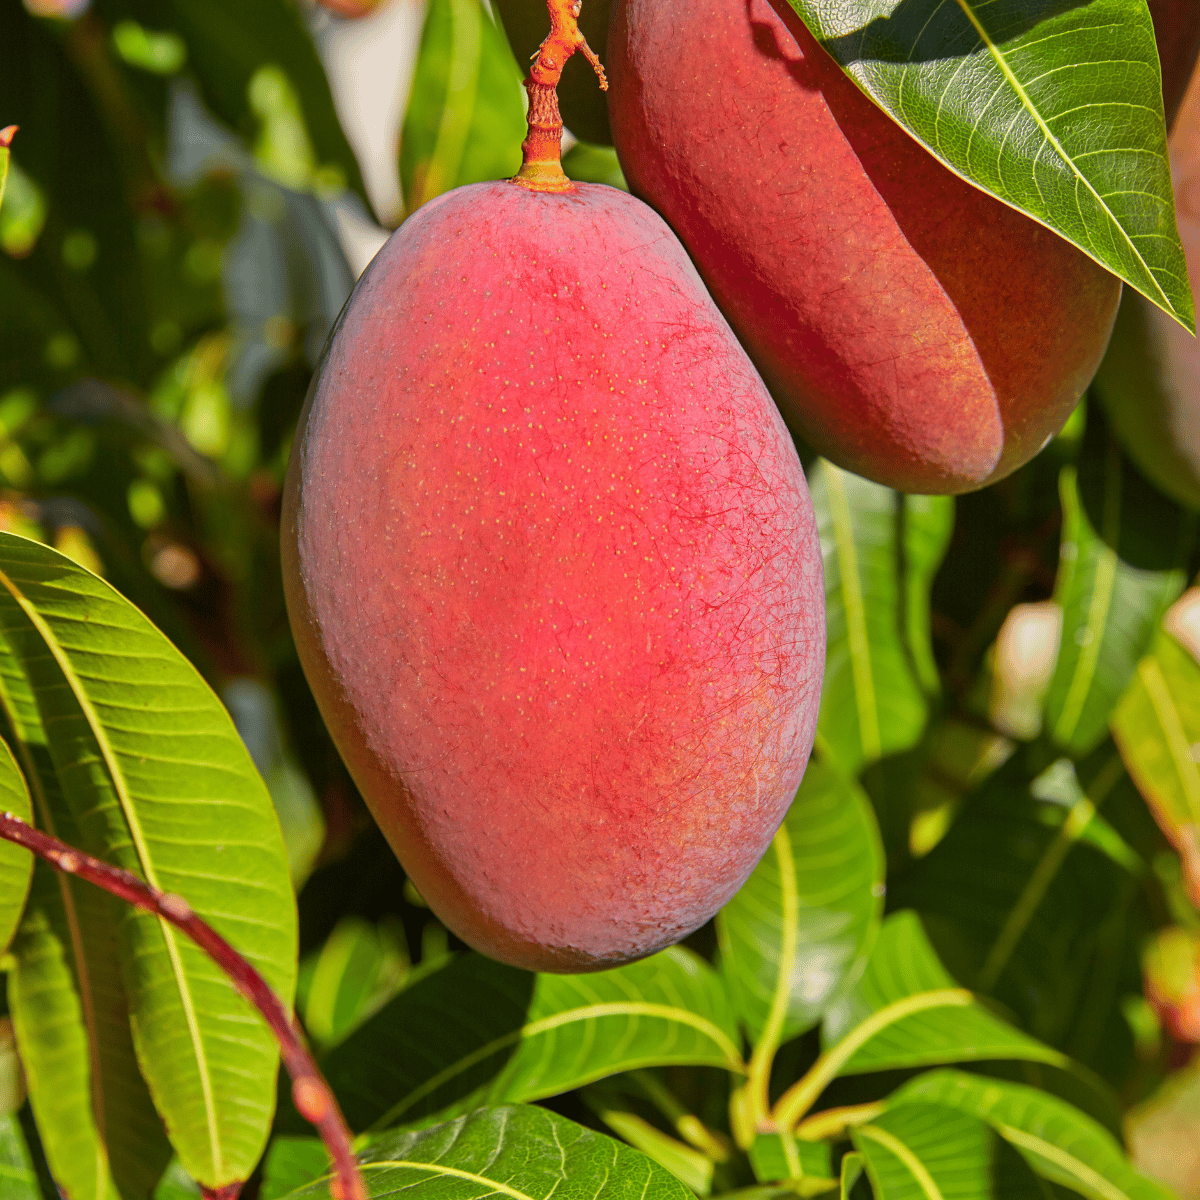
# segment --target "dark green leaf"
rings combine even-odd
[[[776,1046],[815,1025],[833,998],[856,980],[865,965],[882,913],[884,862],[873,810],[860,788],[841,777],[835,769],[814,756],[782,826],[767,853],[749,879],[716,918],[722,969],[739,1015],[755,1043],[766,1036]]]
[[[479,1111],[449,1123],[416,1133],[392,1134],[370,1146],[360,1157],[371,1200],[404,1195],[407,1200],[471,1200],[482,1195],[498,1195],[513,1200],[550,1200],[551,1195],[586,1196],[591,1200],[687,1200],[691,1194],[676,1177],[637,1151],[541,1108],[512,1106]],[[328,1196],[327,1184],[315,1184],[291,1194],[294,1198]]]
[[[1182,591],[1186,581],[1186,560],[1194,535],[1194,519],[1159,493],[1139,474],[1108,434],[1100,412],[1091,410],[1079,468],[1064,467],[1061,483],[1064,525],[1056,598],[1064,613],[1061,650],[1045,703],[1045,728],[1056,745],[1078,758],[1103,739],[1111,712],[1124,691],[1165,610]]]
[[[899,1110],[911,1104],[945,1106],[988,1123],[1007,1141],[1017,1149],[1038,1174],[1095,1200],[1170,1200],[1166,1191],[1134,1171],[1113,1136],[1085,1115],[1059,1099],[1034,1088],[947,1070],[924,1074],[898,1090],[889,1100],[889,1110]]]
[[[4,840],[0,845],[0,951],[6,949],[14,934],[24,908],[32,877],[33,859],[32,853]],[[0,743],[0,812],[10,813],[27,822],[32,822],[32,810],[28,788],[7,744]]]
[[[678,947],[618,969],[580,976],[533,975],[470,953],[406,990],[321,1060],[351,1126],[356,1131],[400,1124],[424,1124],[489,1103],[531,1100],[563,1092],[608,1075],[649,1065],[702,1064],[742,1070],[736,1023],[719,976],[693,953]]]
[[[431,0],[422,36],[410,103],[404,122],[400,147],[400,173],[406,208],[410,212],[433,197],[460,185],[513,176],[521,164],[520,146],[526,131],[520,76],[505,36],[478,0]]]
[[[328,1174],[330,1167],[329,1155],[322,1141],[315,1137],[279,1137],[272,1140],[263,1163],[259,1200],[278,1200],[293,1191]]]
[[[164,890],[181,895],[251,961],[286,1003],[294,987],[296,924],[283,844],[267,791],[227,714],[195,670],[141,614],[103,582],[55,551],[11,534],[0,534],[0,622],[9,650],[4,675],[28,676],[60,788],[76,821],[82,847],[132,870]],[[131,909],[116,928],[137,1058],[186,1170],[210,1186],[245,1178],[262,1152],[273,1110],[278,1047],[260,1019],[206,955],[159,919]]]
[[[1189,326],[1195,315],[1174,219],[1157,56],[1151,19],[1143,0],[1099,0],[1071,5],[1035,0],[997,5],[965,0],[949,5],[929,0],[890,0],[868,7],[823,0],[791,0],[795,9],[829,52],[868,95],[951,169],[1052,229]]]
[[[954,502],[950,497],[903,496],[821,460],[808,474],[820,533],[826,584],[827,628],[826,666],[818,730],[838,766],[852,774],[883,756],[911,748],[924,730],[928,709],[927,693],[938,683],[928,642],[928,598],[934,572],[946,549],[953,524]]]

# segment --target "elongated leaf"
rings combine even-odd
[[[1200,741],[1200,665],[1169,634],[1159,631],[1150,653],[1138,664],[1132,684],[1112,717],[1112,731],[1125,765],[1162,828],[1181,855],[1187,885],[1194,902],[1200,904],[1200,769],[1194,748]]]
[[[4,840],[0,845],[0,952],[6,949],[14,934],[24,908],[32,877],[33,859],[32,853]],[[12,814],[27,822],[32,821],[32,810],[28,787],[7,745],[0,742],[0,811]]]
[[[945,1106],[988,1123],[1025,1158],[1037,1173],[1054,1183],[1064,1185],[1094,1200],[1169,1200],[1169,1193],[1134,1170],[1114,1138],[1090,1118],[1059,1099],[1034,1088],[948,1070],[926,1073],[903,1087],[889,1099],[889,1110],[899,1110],[911,1104]]]
[[[94,886],[39,864],[30,901],[13,949],[15,964],[8,996],[45,1152],[55,1177],[84,1187],[71,1195],[107,1195],[110,1175],[125,1200],[144,1200],[170,1156],[170,1146],[137,1064],[129,1023],[129,1013],[119,967],[117,932],[124,906]],[[75,822],[61,795],[28,679],[15,671],[12,655],[0,652],[0,698],[9,736],[34,788],[38,825],[72,845],[82,842]]]
[[[1088,752],[1103,738],[1111,712],[1124,691],[1164,612],[1182,591],[1186,581],[1185,563],[1195,530],[1192,518],[1150,486],[1108,435],[1101,414],[1091,411],[1079,469],[1064,468],[1060,488],[1065,520],[1056,597],[1064,612],[1060,654],[1045,702],[1045,727],[1056,745],[1075,756]]]
[[[15,1113],[0,1117],[0,1193],[8,1200],[43,1200],[25,1137]]]
[[[286,1002],[294,987],[296,923],[283,843],[268,794],[227,714],[196,672],[145,618],[102,581],[53,550],[10,534],[0,534],[0,623],[11,654],[7,674],[28,673],[58,781],[77,823],[83,848],[133,870],[164,890],[181,895],[251,961]],[[117,928],[134,1041],[141,1067],[186,1170],[210,1187],[246,1177],[261,1153],[273,1110],[278,1049],[262,1022],[208,957],[157,919],[131,909]]]
[[[841,1163],[840,1190],[841,1200],[849,1200],[855,1190],[855,1185],[859,1182],[864,1170],[862,1155],[855,1153],[851,1153],[844,1156]]]
[[[1142,0],[1098,0],[1071,6],[1036,0],[996,5],[970,0],[948,5],[931,0],[885,0],[860,8],[830,0],[790,0],[825,48],[867,94],[952,170],[1054,230],[1189,326],[1195,316],[1174,220],[1157,56],[1151,19]]]
[[[1082,787],[1068,761],[1061,761],[1030,785],[1003,772],[967,802],[955,823],[935,849],[895,882],[892,902],[919,910],[953,974],[969,986],[997,997],[1029,1032],[1119,1083],[1132,1060],[1133,1045],[1118,1005],[1121,994],[1141,987],[1136,945],[1144,929],[1131,912],[1142,864],[1136,855],[1119,862],[1088,837],[1104,820],[1099,814],[1125,776],[1111,743],[1100,769]]]
[[[879,1200],[992,1200],[997,1194],[993,1187],[991,1168],[993,1134],[983,1122],[963,1112],[935,1105],[909,1105],[889,1111],[852,1131],[853,1146],[863,1157]]]
[[[359,1157],[372,1200],[403,1195],[409,1200],[467,1200],[484,1195],[501,1195],[513,1200],[548,1200],[554,1194],[587,1196],[591,1200],[687,1200],[691,1194],[672,1174],[637,1151],[614,1140],[581,1127],[545,1109],[511,1106],[484,1110],[421,1132],[391,1135],[374,1144]],[[314,1184],[291,1194],[296,1199],[329,1195],[327,1184]]]
[[[882,756],[911,748],[920,738],[928,715],[926,692],[937,685],[927,638],[928,593],[934,571],[944,554],[953,522],[954,501],[947,497],[906,497],[821,460],[809,475],[820,535],[826,580],[827,648],[819,731],[841,769],[853,774]]]
[[[526,130],[520,76],[505,35],[478,0],[431,0],[422,34],[410,103],[405,117],[400,146],[400,174],[406,208],[410,211],[452,187],[514,175],[521,163],[520,146]]]
[[[874,813],[866,796],[828,765],[814,757],[770,850],[744,885],[716,918],[722,970],[737,1012],[755,1043],[767,1032],[777,1046],[816,1024],[833,998],[856,980],[864,967],[882,914],[884,860]]]
[[[863,977],[847,997],[832,1007],[822,1027],[822,1046],[846,1055],[838,1072],[843,1074],[970,1059],[1016,1058],[1062,1065],[1063,1056],[999,1020],[956,984],[939,961],[915,913],[904,910],[886,919]]]
[[[322,1066],[353,1130],[424,1124],[490,1103],[532,1100],[570,1090],[610,1074],[650,1065],[699,1064],[741,1069],[736,1022],[719,976],[696,955],[678,947],[622,968],[581,976],[534,975],[469,954],[399,995],[322,1060]]]

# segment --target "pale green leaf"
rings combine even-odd
[[[738,1030],[719,975],[696,955],[678,946],[626,967],[579,976],[535,975],[470,954],[408,988],[322,1059],[322,1066],[353,1130],[377,1129],[399,1124],[425,1124],[490,1103],[527,1101],[564,1092],[614,1073],[651,1065],[700,1064],[742,1070]]]
[[[761,1182],[773,1182],[783,1180],[809,1178],[829,1180],[832,1175],[831,1147],[828,1142],[810,1142],[799,1139],[788,1131],[777,1133],[763,1133],[758,1135],[749,1147],[748,1154],[755,1178]]]
[[[14,1113],[0,1117],[0,1194],[7,1200],[43,1200],[26,1140],[18,1119]]]
[[[371,1200],[402,1196],[407,1200],[472,1200],[491,1195],[511,1200],[550,1200],[551,1195],[567,1200],[687,1200],[692,1195],[676,1177],[638,1151],[541,1108],[513,1106],[482,1110],[440,1126],[413,1133],[389,1134],[359,1156]],[[329,1196],[327,1183],[317,1183],[290,1194],[296,1199]]]
[[[78,826],[81,847],[131,870],[166,891],[179,894],[249,959],[286,1003],[290,1002],[295,972],[296,917],[282,840],[268,793],[228,715],[188,661],[137,611],[107,584],[44,545],[0,533],[0,625],[10,651],[3,674],[28,677],[58,783]],[[278,1049],[266,1026],[209,958],[163,921],[131,909],[116,929],[137,1058],[185,1168],[210,1187],[246,1177],[262,1152],[274,1107]]]
[[[856,1186],[863,1174],[863,1160],[861,1155],[857,1153],[848,1153],[842,1158],[840,1177],[840,1200],[850,1200]]]
[[[780,830],[754,873],[716,918],[722,970],[737,1012],[755,1043],[767,1032],[776,1047],[815,1024],[835,996],[855,981],[865,965],[882,913],[884,860],[874,813],[865,794],[817,756],[813,758]]]
[[[1153,27],[1144,0],[1098,0],[1065,6],[1049,0],[1010,0],[1000,4],[971,0],[876,0],[865,6],[839,0],[792,0],[793,6],[828,51],[867,94],[953,171],[1049,227],[1190,327],[1195,315],[1177,230],[1165,147],[1165,127]]]

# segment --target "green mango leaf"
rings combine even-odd
[[[354,1131],[427,1123],[492,1103],[529,1101],[571,1090],[610,1074],[652,1065],[700,1064],[743,1070],[737,1026],[719,975],[696,955],[677,947],[618,969],[580,976],[533,975],[471,953],[408,988],[322,1059],[322,1067]]]
[[[585,1195],[591,1200],[687,1200],[692,1195],[675,1176],[636,1150],[538,1107],[510,1106],[482,1110],[421,1132],[390,1134],[359,1155],[370,1198],[376,1200],[403,1195],[406,1200],[467,1200],[484,1195],[500,1195],[512,1200],[549,1200],[554,1194]],[[329,1196],[328,1183],[316,1183],[291,1194],[294,1200]]]
[[[877,1196],[882,1200],[989,1200],[996,1195],[992,1185],[991,1160],[992,1131],[982,1121],[962,1112],[940,1106],[912,1104],[885,1112],[867,1124],[856,1127],[851,1134],[852,1143],[863,1158]]]
[[[775,1047],[815,1025],[835,996],[855,982],[865,966],[882,915],[884,859],[873,809],[864,793],[815,756],[771,848],[741,889],[716,917],[722,970],[737,1012],[755,1044],[767,1039]]]
[[[315,1137],[277,1137],[272,1140],[263,1162],[262,1181],[259,1190],[259,1200],[278,1200],[304,1185],[328,1175],[330,1170],[329,1154],[322,1141]]]
[[[1160,629],[1150,652],[1138,663],[1133,681],[1112,717],[1112,733],[1126,767],[1163,830],[1181,855],[1185,879],[1194,903],[1200,904],[1200,769],[1194,748],[1200,741],[1200,665],[1171,635]]]
[[[919,741],[928,717],[928,695],[937,689],[937,674],[928,640],[929,592],[934,574],[947,548],[954,518],[954,500],[949,497],[905,496],[820,460],[808,473],[821,542],[826,584],[827,654],[818,732],[839,766],[850,775],[883,756],[912,748]]]
[[[951,170],[1051,229],[1188,326],[1194,321],[1193,305],[1174,217],[1158,61],[1152,22],[1144,0],[1098,0],[1070,6],[1037,0],[999,6],[970,0],[948,5],[929,0],[884,0],[866,7],[832,0],[790,0],[794,8],[829,53],[867,95]]]
[[[1123,993],[1141,990],[1137,948],[1144,925],[1131,913],[1144,865],[1097,812],[1114,799],[1125,774],[1112,745],[1097,756],[1102,765],[1082,782],[1067,759],[1059,761],[1029,784],[1003,773],[969,800],[942,842],[894,882],[892,902],[919,910],[947,964],[963,982],[1002,1001],[1027,1031],[1119,1083],[1132,1061],[1133,1045],[1119,1007]],[[1117,841],[1110,854],[1096,842],[1100,826]]]
[[[1045,702],[1045,728],[1056,746],[1079,758],[1103,739],[1111,712],[1122,695],[1164,612],[1183,590],[1186,582],[1186,562],[1195,534],[1194,518],[1154,489],[1132,465],[1109,434],[1098,407],[1089,412],[1080,465],[1063,469],[1060,485],[1064,524],[1056,599],[1064,611],[1061,649]]]
[[[929,1072],[903,1086],[888,1099],[889,1112],[898,1112],[911,1105],[947,1107],[989,1124],[1020,1153],[1037,1174],[1094,1200],[1170,1200],[1168,1191],[1135,1172],[1115,1138],[1095,1122],[1065,1102],[1038,1089],[950,1070]]]
[[[8,1200],[43,1200],[36,1173],[31,1158],[28,1145],[18,1119],[14,1113],[0,1117],[0,1193]]]
[[[195,670],[145,618],[103,581],[44,545],[0,532],[0,670],[10,688],[24,675],[36,706],[57,785],[78,828],[77,845],[183,897],[254,965],[286,1004],[294,991],[296,918],[282,838],[267,791],[228,715]],[[264,1023],[205,954],[159,919],[132,908],[114,925],[138,1062],[186,1171],[210,1187],[246,1178],[262,1152],[273,1113],[279,1049]],[[45,790],[50,782],[42,758],[29,759]]]
[[[848,1153],[842,1158],[840,1177],[840,1200],[849,1200],[855,1191],[864,1170],[864,1163],[861,1155],[857,1153]]]
[[[460,185],[513,176],[521,165],[521,144],[527,129],[522,99],[521,76],[503,31],[497,27],[480,0],[431,0],[420,44],[409,106],[405,116],[400,143],[400,176],[406,209],[409,213],[431,198]]]
[[[831,1145],[827,1142],[811,1142],[799,1139],[786,1132],[759,1134],[749,1147],[748,1154],[755,1178],[761,1182],[803,1179],[831,1180],[832,1175]]]
[[[7,948],[12,939],[25,906],[33,871],[33,854],[8,841],[1,841],[0,846],[0,952]],[[32,821],[32,809],[28,788],[7,744],[0,742],[0,811],[17,816],[28,823]]]

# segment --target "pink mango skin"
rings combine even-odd
[[[906,492],[962,493],[1001,478],[1031,458],[1064,423],[1096,371],[1110,333],[1121,290],[1119,281],[1059,237],[955,176],[872,104],[810,35],[785,0],[617,0],[609,33],[610,117],[617,153],[631,188],[664,216],[687,246],[712,294],[762,373],[787,420],[815,449],[845,468]]]
[[[1114,432],[1132,459],[1159,488],[1185,506],[1200,509],[1200,341],[1140,295],[1129,290],[1122,303],[1110,347],[1097,376],[1094,389],[1102,401]],[[1194,295],[1200,301],[1200,71],[1193,73],[1170,131],[1168,145],[1176,203],[1176,217]],[[1193,47],[1200,33],[1200,3],[1191,10],[1191,25],[1175,29],[1177,36]],[[1165,64],[1180,56],[1160,40],[1160,54]],[[1169,111],[1168,78],[1164,73],[1164,98]]]
[[[825,603],[817,531],[799,459],[769,395],[670,229],[639,200],[598,184],[551,196],[503,182],[463,187],[427,203],[392,236],[357,285],[315,377],[288,470],[282,541],[287,602],[301,660],[330,730],[368,804],[416,887],[450,929],[485,954],[533,971],[597,970],[650,954],[695,930],[732,896],[766,850],[794,795],[811,749],[823,670]]]

